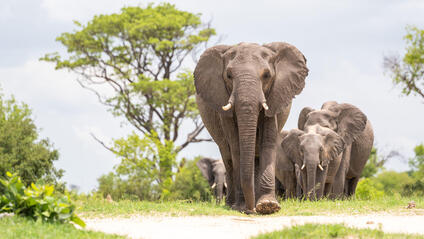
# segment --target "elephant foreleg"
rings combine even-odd
[[[351,145],[347,146],[343,153],[343,154],[339,168],[334,179],[334,181],[332,189],[332,193],[330,198],[343,198],[345,194],[346,178],[347,173],[349,168],[351,149]]]
[[[228,143],[230,149],[231,159],[231,165],[228,166],[232,168],[232,171],[226,173],[232,175],[232,185],[233,189],[232,192],[234,196],[234,200],[230,206],[234,209],[241,211],[244,210],[244,198],[243,193],[241,189],[240,176],[240,153],[238,132],[233,118],[229,117],[221,117],[220,119],[224,130],[223,131],[226,139]]]
[[[275,170],[276,148],[277,130],[277,126],[276,117],[263,117],[263,125],[261,141],[260,148],[260,153],[258,181],[258,186],[259,198],[256,204],[256,211],[263,214],[273,213],[279,211],[280,207],[275,197]]]

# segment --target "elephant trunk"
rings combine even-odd
[[[235,112],[236,114],[239,132],[240,158],[240,174],[241,188],[245,197],[246,209],[249,211],[253,211],[255,207],[254,171],[254,163],[256,144],[256,138],[258,118],[261,102],[262,87],[257,83],[256,79],[250,78],[240,79],[237,85],[236,90]]]
[[[220,203],[221,202],[223,198],[224,192],[223,187],[224,189],[224,183],[218,183],[216,187],[216,199],[217,203]]]
[[[316,198],[316,190],[315,186],[316,182],[316,173],[317,165],[313,163],[307,163],[306,167],[307,173],[307,179],[306,194],[305,196],[310,200],[315,200]]]

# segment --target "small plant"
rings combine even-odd
[[[369,178],[366,178],[359,181],[356,191],[356,198],[362,200],[372,200],[381,199],[384,195],[384,191],[383,191],[379,189],[383,187],[379,185]]]
[[[6,180],[0,179],[0,213],[6,212],[31,218],[35,220],[66,223],[71,221],[80,226],[85,228],[85,224],[75,213],[75,206],[71,201],[68,195],[54,195],[54,186],[47,185],[37,186],[32,182],[31,186],[26,188],[18,175],[7,172],[6,175]]]

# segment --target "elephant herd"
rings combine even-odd
[[[248,214],[255,213],[268,214],[280,211],[280,206],[276,198],[276,178],[282,186],[285,198],[299,197],[315,200],[324,196],[330,198],[342,198],[353,195],[361,173],[368,159],[373,143],[373,132],[371,124],[363,112],[351,104],[342,104],[332,101],[324,103],[321,108],[316,110],[305,106],[298,117],[298,128],[288,131],[282,130],[289,114],[293,98],[303,90],[308,72],[304,55],[295,46],[281,42],[275,42],[269,44],[261,45],[250,43],[242,43],[232,46],[220,45],[209,48],[201,56],[194,72],[194,80],[196,91],[196,99],[201,117],[205,126],[218,147],[222,158],[222,163],[207,158],[200,160],[197,164],[203,175],[208,179],[210,186],[214,189],[219,200],[225,195],[226,204],[232,208]]]

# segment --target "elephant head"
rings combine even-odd
[[[335,131],[342,137],[346,144],[346,145],[350,145],[363,130],[365,129],[367,121],[367,117],[363,112],[353,105],[344,103],[340,104],[334,101],[328,101],[323,104],[321,110],[315,110],[306,106],[301,112],[299,116],[298,123],[298,128],[301,130],[306,130],[310,127],[317,125],[331,129]]]
[[[217,202],[220,202],[226,193],[227,186],[226,181],[226,174],[225,167],[222,160],[216,160],[208,158],[201,158],[196,164],[202,174],[207,180],[216,198]]]
[[[264,45],[249,43],[242,43],[233,46],[221,45],[207,49],[201,56],[194,72],[194,81],[197,94],[211,108],[225,116],[236,118],[238,128],[240,152],[240,180],[247,208],[251,208],[255,201],[254,188],[254,162],[257,126],[259,114],[263,109],[266,117],[271,117],[281,112],[290,104],[292,99],[303,90],[308,70],[306,66],[306,59],[298,49],[287,43],[276,42]]]
[[[282,141],[281,146],[290,159],[295,164],[296,172],[296,178],[303,191],[305,198],[314,199],[322,197],[328,170],[328,166],[330,162],[340,156],[344,147],[344,141],[338,134],[331,130],[319,126],[308,132],[296,129],[291,130],[287,136]]]

